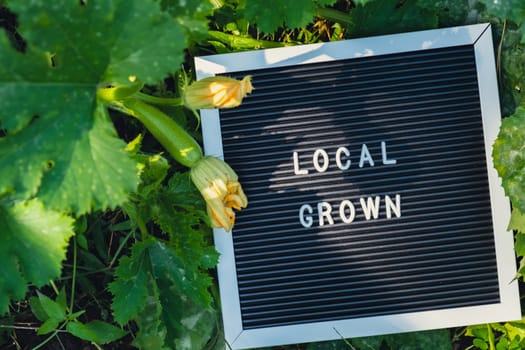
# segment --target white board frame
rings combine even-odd
[[[495,304],[351,319],[310,323],[244,330],[242,324],[232,234],[221,229],[214,229],[215,246],[221,255],[218,271],[225,339],[232,349],[241,349],[328,340],[397,333],[521,319],[518,283],[514,278],[516,274],[513,234],[507,227],[510,217],[510,204],[501,186],[501,182],[492,166],[491,147],[497,136],[501,122],[493,44],[490,23],[465,26],[324,43],[200,57],[195,58],[196,75],[198,79],[230,72],[299,65],[316,62],[325,62],[346,59],[466,45],[474,45],[478,78],[485,143],[486,159],[492,209],[497,267],[501,302]],[[206,154],[223,158],[219,110],[201,110],[204,146]]]

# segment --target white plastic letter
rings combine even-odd
[[[324,172],[328,169],[329,163],[329,158],[327,152],[323,149],[318,149],[314,152],[313,159],[313,164],[315,168],[318,172]],[[322,156],[323,160],[323,162],[322,167],[319,163],[319,156]]]
[[[299,211],[299,220],[303,227],[308,228],[312,226],[313,222],[313,220],[311,214],[313,213],[313,209],[310,205],[306,204],[302,205]],[[305,211],[307,211],[309,215],[305,215]]]
[[[319,202],[318,205],[319,225],[319,226],[323,226],[325,223],[325,219],[327,220],[330,225],[334,224],[334,221],[331,215],[332,208],[330,204],[327,202]]]
[[[368,161],[369,165],[373,167],[374,166],[374,162],[366,144],[363,144],[362,147],[360,159],[359,166],[361,169],[364,165],[364,161]]]
[[[339,211],[339,215],[340,217],[343,222],[348,224],[353,222],[355,217],[355,208],[353,204],[348,200],[343,200],[340,204]],[[346,216],[346,208],[348,208],[349,212],[349,216]]]
[[[336,152],[335,159],[336,159],[336,163],[339,169],[344,170],[345,170],[349,169],[351,164],[351,160],[347,159],[344,165],[343,164],[341,160],[341,154],[343,154],[347,157],[351,156],[349,150],[345,147],[339,147]]]
[[[396,164],[397,162],[397,160],[393,159],[388,159],[387,154],[386,146],[386,142],[381,141],[382,161],[382,163],[385,165]]]
[[[380,200],[380,196],[376,196],[373,201],[372,197],[367,197],[367,201],[364,200],[364,198],[360,198],[360,202],[363,212],[365,216],[366,220],[370,220],[372,218],[377,219],[379,215]]]
[[[392,218],[391,212],[393,211],[397,218],[401,217],[401,204],[400,195],[396,193],[395,200],[395,205],[393,202],[390,197],[390,196],[386,195],[385,197],[385,201],[386,213],[388,219]]]
[[[299,165],[299,161],[298,152],[293,152],[293,156],[294,170],[295,175],[304,175],[308,174],[308,170],[306,169],[300,169]]]

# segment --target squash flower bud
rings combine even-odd
[[[190,170],[190,176],[194,184],[200,192],[206,203],[208,216],[209,216],[213,227],[221,227],[230,232],[235,222],[235,214],[233,209],[240,210],[246,207],[248,202],[240,184],[237,175],[229,165],[220,159],[210,156],[206,156],[199,160]]]
[[[183,102],[186,107],[193,110],[201,109],[224,108],[231,108],[239,106],[245,96],[253,91],[253,87],[251,83],[251,76],[246,76],[241,80],[220,76],[214,76],[201,79],[193,83],[186,87],[183,93]]]

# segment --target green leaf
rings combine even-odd
[[[28,44],[24,53],[16,51],[4,33],[0,33],[0,127],[8,133],[0,141],[0,194],[10,193],[15,198],[26,198],[38,194],[50,207],[82,214],[93,209],[113,208],[123,203],[129,193],[137,188],[136,164],[123,150],[125,145],[117,136],[104,107],[96,101],[97,87],[114,83],[129,84],[129,76],[147,83],[156,83],[181,64],[186,43],[184,30],[175,18],[160,10],[160,5],[153,0],[113,1],[106,0],[83,2],[62,0],[54,2],[52,7],[45,0],[11,1],[9,6],[18,16],[20,33]]]
[[[513,322],[505,323],[505,328],[507,329],[508,333],[509,339],[513,339],[517,337],[521,340],[525,338],[525,324],[522,320],[521,322]]]
[[[187,269],[173,247],[153,238],[141,242],[134,243],[131,256],[121,258],[116,273],[116,280],[110,284],[109,290],[114,294],[112,306],[114,313],[115,320],[122,325],[133,319],[139,324],[140,333],[136,339],[135,344],[140,347],[150,349],[168,347],[173,347],[173,343],[181,340],[189,330],[184,328],[184,323],[193,324],[197,329],[204,323],[211,326],[208,319],[201,319],[206,313],[209,317],[213,312],[209,305],[211,300],[208,290],[212,280],[207,275],[195,273],[193,269]],[[201,343],[209,338],[208,333],[200,331]],[[195,345],[197,335],[189,334],[190,340],[185,339]],[[152,337],[157,337],[154,342]]]
[[[349,346],[343,341],[325,341],[327,342],[312,343],[308,344],[306,350],[349,350]],[[359,349],[370,349],[370,348],[374,349],[380,346],[381,342],[378,343],[377,346],[373,347],[368,343],[366,343],[367,345],[365,346],[361,339],[352,339],[352,344],[353,344],[359,347]]]
[[[193,0],[180,1],[176,0],[161,0],[162,8],[171,14],[186,30],[197,41],[205,38],[208,30],[208,17],[212,15],[214,6],[213,8],[211,1]]]
[[[161,317],[162,310],[162,306],[159,299],[157,287],[155,284],[153,278],[148,285],[148,296],[139,317],[136,320],[139,330],[132,344],[140,349],[157,350],[169,350],[170,347],[165,346],[166,334],[167,332],[166,327]]]
[[[184,262],[186,269],[196,275],[201,273],[200,268],[207,269],[215,267],[218,261],[219,256],[210,240],[211,234],[210,229],[203,224],[207,219],[204,203],[200,194],[190,181],[187,173],[174,174],[168,181],[168,185],[159,192],[156,200],[159,205],[159,209],[157,215],[152,219],[162,228],[163,232],[169,233],[177,255],[181,257]],[[172,202],[174,205],[167,204]]]
[[[473,345],[477,347],[482,350],[486,350],[488,349],[488,345],[486,341],[482,339],[478,338],[475,338],[473,341]]]
[[[37,332],[38,335],[42,335],[47,334],[54,331],[58,328],[59,324],[58,320],[53,318],[49,318],[40,326]]]
[[[67,313],[68,309],[67,303],[67,299],[66,290],[64,286],[59,292],[59,293],[56,298],[56,303],[59,305],[60,309],[64,311],[64,313]]]
[[[0,139],[0,176],[3,180],[2,184],[17,184],[20,180],[24,183],[39,183],[38,196],[52,209],[72,211],[78,214],[89,212],[92,207],[100,209],[113,208],[126,200],[128,193],[135,189],[138,182],[135,164],[124,151],[125,143],[119,139],[104,107],[99,105],[96,109],[93,117],[89,115],[89,111],[80,108],[66,119],[49,116],[43,116],[17,134]],[[17,185],[14,190],[20,193],[32,194],[37,188],[25,188]]]
[[[374,1],[376,0],[353,0],[352,2],[356,4],[357,5],[364,5],[369,2]]]
[[[136,198],[124,206],[126,212],[136,225],[140,222],[155,222],[170,238],[168,254],[173,255],[173,261],[176,266],[171,266],[176,272],[179,267],[184,270],[189,282],[187,286],[183,286],[190,297],[199,298],[201,303],[208,304],[210,299],[207,289],[212,283],[210,278],[204,270],[214,267],[218,261],[218,255],[211,241],[211,231],[205,224],[207,216],[202,198],[191,182],[187,173],[176,173],[168,181],[167,185],[161,185],[159,180],[165,179],[165,170],[158,171],[149,163],[142,176],[148,180],[140,187]],[[170,266],[162,261],[166,257],[159,257],[158,269]],[[152,264],[157,263],[151,255]],[[174,277],[181,276],[177,271]],[[152,273],[159,272],[155,268]],[[191,289],[193,282],[195,289]]]
[[[512,211],[511,217],[508,228],[510,230],[514,230],[520,233],[525,233],[525,214],[522,214],[517,208],[513,208]]]
[[[525,107],[518,107],[514,115],[503,119],[501,127],[497,138],[493,146],[493,153],[494,165],[499,175],[502,179],[502,183],[506,194],[510,199],[514,207],[522,213],[525,212]]]
[[[437,15],[439,19],[439,27],[460,25],[464,25],[467,21],[467,17],[472,15],[473,13],[477,13],[477,9],[478,3],[468,0],[418,0],[418,4],[420,7],[434,11]]]
[[[53,170],[63,174],[63,178],[58,179],[51,177],[44,178],[41,189],[38,193],[43,200],[54,208],[64,208],[64,203],[72,203],[73,212],[80,213],[88,212],[91,206],[102,209],[113,208],[127,200],[128,194],[136,189],[138,182],[136,171],[136,165],[124,151],[125,143],[118,137],[105,108],[99,104],[95,110],[94,118],[89,132],[83,135],[72,154],[70,163],[62,162],[63,169],[57,164]]]
[[[177,350],[185,350],[204,349],[206,344],[212,335],[216,321],[215,311],[210,308],[203,308],[190,302],[186,302],[184,307],[183,316],[180,322],[183,328],[181,333],[174,342]]]
[[[357,37],[373,35],[389,34],[407,31],[411,31],[435,28],[438,23],[438,18],[435,10],[420,7],[417,0],[409,0],[401,2],[397,0],[375,0],[359,6],[350,11],[349,17],[352,25],[347,28],[347,37]]]
[[[525,276],[525,258],[521,258],[519,262],[520,262],[518,269],[517,274],[515,278],[519,278]]]
[[[485,4],[487,11],[490,15],[494,15],[502,19],[507,19],[512,21],[518,25],[521,32],[521,42],[525,44],[525,2],[521,0],[481,0],[481,3]]]
[[[385,341],[392,349],[401,350],[418,350],[422,349],[445,350],[452,350],[452,345],[449,332],[445,328],[440,330],[436,330],[416,332],[398,334],[388,335],[384,337]]]
[[[508,350],[509,348],[509,343],[507,339],[507,338],[501,337],[496,345],[496,350]]]
[[[101,0],[94,2],[88,1],[84,3],[64,0],[54,1],[52,6],[45,0],[20,1],[10,1],[10,7],[19,17],[21,35],[31,44],[54,54],[55,68],[62,74],[56,75],[61,81],[127,83],[130,75],[136,76],[140,81],[147,83],[157,83],[182,62],[185,45],[184,31],[174,18],[162,12],[158,3],[151,0]]]
[[[149,273],[147,263],[146,251],[147,246],[140,244],[134,244],[131,257],[122,257],[115,272],[116,280],[109,285],[109,289],[114,296],[112,304],[115,321],[121,325],[125,324],[137,316],[144,306],[148,293]]]
[[[58,302],[51,299],[42,293],[38,292],[38,297],[41,305],[43,309],[50,318],[56,320],[60,322],[64,321],[66,317],[66,309]]]
[[[521,233],[516,235],[515,248],[516,253],[517,255],[522,257],[525,256],[525,234]]]
[[[105,344],[113,342],[125,336],[126,332],[115,326],[99,320],[95,320],[85,324],[77,321],[69,322],[66,327],[67,331],[78,338],[99,344]]]
[[[292,1],[286,0],[276,0],[260,1],[247,1],[245,12],[246,18],[250,21],[257,23],[259,30],[266,33],[270,33],[283,26],[290,28],[296,28],[303,27],[312,22],[317,8],[317,4],[322,5],[331,5],[337,1],[331,0],[314,1],[312,0],[296,0]]]
[[[86,236],[83,234],[77,234],[75,237],[79,246],[80,247],[85,250],[88,250],[88,242]]]
[[[523,92],[525,89],[525,45],[520,44],[523,34],[508,24],[502,43],[502,51],[501,55],[502,63],[502,110],[503,116],[507,116],[512,115],[515,111],[517,106],[525,104],[525,95]]]
[[[38,297],[33,296],[29,298],[29,303],[31,310],[33,314],[39,321],[43,322],[49,319],[49,317],[43,308]]]
[[[360,349],[379,349],[384,340],[384,336],[371,336],[369,337],[365,337],[353,339],[352,338],[351,343]]]
[[[65,259],[67,242],[73,234],[73,219],[60,213],[44,209],[42,203],[36,200],[24,202],[19,202],[12,206],[0,205],[0,226],[2,230],[0,237],[0,254],[3,258],[4,265],[0,272],[0,313],[5,313],[10,298],[17,299],[24,297],[29,281],[38,287],[45,285],[51,280],[60,276],[62,259]]]
[[[211,298],[207,288],[211,285],[211,279],[208,275],[200,274],[194,275],[191,270],[186,270],[184,264],[175,251],[161,242],[152,242],[148,250],[150,258],[151,267],[153,276],[157,281],[162,280],[166,280],[171,288],[176,288],[182,292],[196,303],[205,306],[209,305]]]
[[[160,183],[166,178],[170,166],[166,158],[163,157],[159,154],[151,155],[144,155],[140,154],[135,156],[139,163],[141,168],[141,186],[143,191],[145,187],[149,186],[153,189],[159,188]]]
[[[502,19],[508,19],[513,21],[519,25],[525,20],[525,3],[521,0],[480,0],[481,3],[485,4],[488,13],[496,16]]]

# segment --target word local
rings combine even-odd
[[[299,220],[302,226],[309,229],[314,223],[314,217],[318,217],[318,226],[331,225],[335,225],[334,215],[343,223],[348,224],[352,223],[356,217],[356,210],[354,204],[349,200],[345,199],[340,202],[338,206],[334,206],[327,202],[318,202],[315,208],[308,204],[303,204],[299,210]],[[382,202],[380,196],[359,198],[359,203],[364,216],[365,220],[378,219],[380,216],[380,208],[384,206],[387,219],[391,219],[394,213],[397,218],[401,217],[401,195],[396,193],[394,201],[389,195],[385,195]],[[313,214],[316,209],[316,215]]]
[[[328,153],[323,149],[316,149],[312,156],[312,162],[316,171],[321,173],[326,171],[329,168],[330,162]],[[341,170],[348,170],[351,166],[352,162],[349,158],[351,154],[347,147],[339,147],[335,153],[335,162],[337,167]],[[375,167],[375,162],[366,144],[362,144],[358,166],[362,169],[367,164],[372,167]],[[298,152],[293,152],[293,162],[295,175],[307,175],[310,170],[301,167]],[[381,141],[381,161],[383,165],[392,165],[398,162],[394,159],[388,159],[386,142]]]

